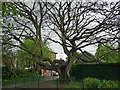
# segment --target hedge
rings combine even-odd
[[[78,65],[73,65],[71,68],[70,74],[71,76],[76,78],[77,79],[83,79],[88,77],[97,78],[101,80],[105,79],[108,80],[120,80],[120,70],[119,66],[120,64],[80,64]]]

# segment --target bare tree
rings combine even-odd
[[[60,76],[62,77],[66,77],[66,78],[70,77],[69,72],[71,67],[73,63],[76,58],[81,57],[76,53],[79,49],[82,53],[83,52],[82,49],[83,48],[87,46],[96,44],[100,43],[104,43],[109,42],[107,41],[111,39],[109,38],[110,39],[105,38],[111,34],[107,34],[106,32],[111,32],[118,31],[118,24],[115,24],[116,19],[119,14],[119,10],[118,6],[120,3],[120,2],[115,3],[99,2],[74,2],[76,1],[63,2],[65,1],[61,2],[50,3],[47,5],[47,9],[50,11],[47,14],[48,19],[47,26],[48,27],[53,31],[55,32],[55,34],[59,37],[60,41],[57,41],[48,37],[49,39],[50,40],[56,43],[58,43],[62,46],[65,53],[68,57],[68,60],[65,65],[63,69],[58,71]]]

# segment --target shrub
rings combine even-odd
[[[2,71],[3,69],[2,74],[2,81],[4,82],[8,82],[17,80],[21,81],[20,80],[28,79],[27,80],[31,79],[35,79],[39,77],[41,78],[43,76],[40,76],[38,72],[33,69],[28,70],[30,71],[22,69],[19,68],[15,70],[16,76],[15,77],[11,77],[10,74],[10,72],[8,72],[8,68],[6,67],[2,67]]]
[[[101,83],[100,80],[96,79],[97,78],[93,78],[87,77],[89,78],[85,78],[84,81],[84,87],[87,88],[100,88],[101,87]]]
[[[99,79],[93,78],[87,77],[89,78],[85,78],[84,80],[84,84],[85,88],[118,88],[118,82],[109,80],[104,80],[100,81]]]
[[[34,79],[34,77],[38,77],[39,75],[40,74],[36,71],[32,69],[28,71],[21,69],[17,69],[16,71],[16,75],[20,77],[25,77],[23,76],[27,77],[31,77],[31,75]]]
[[[107,80],[103,80],[99,81],[101,80],[94,78],[87,77],[89,78],[85,78],[84,81],[84,88],[118,88],[118,82],[116,81]],[[83,88],[83,82],[71,82],[73,83],[69,83],[67,86],[67,88]]]
[[[107,80],[103,80],[101,84],[101,88],[118,88],[118,82],[108,80],[107,82]]]
[[[4,66],[2,68],[2,79],[7,79],[11,78],[11,73],[9,71],[8,67]]]
[[[82,83],[80,82],[72,82],[68,84],[66,88],[82,88]]]
[[[17,76],[24,75],[26,73],[24,69],[16,69],[16,71],[15,71]]]

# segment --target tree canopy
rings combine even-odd
[[[120,61],[118,60],[119,58],[119,50],[114,50],[115,48],[109,45],[103,46],[104,45],[100,45],[97,49],[95,55],[97,58],[97,59],[106,61],[108,63],[114,63]],[[106,48],[106,46],[107,46],[107,47]],[[113,50],[112,51],[112,49],[113,49]]]
[[[19,50],[18,53],[18,61],[22,62],[21,63],[22,66],[24,62],[30,62],[31,64],[29,67],[35,64],[36,62],[36,61],[32,55],[27,52],[23,50]],[[35,54],[39,55],[40,53],[39,47],[34,47],[34,41],[29,39],[26,39],[24,42],[25,46],[26,45],[29,50],[31,50],[31,52],[33,52]],[[52,51],[47,47],[49,46],[44,45],[43,48],[43,53],[44,57],[49,58],[51,59],[52,53],[51,54]],[[40,61],[40,60],[39,59],[39,61]]]

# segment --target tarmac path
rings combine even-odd
[[[27,80],[25,84],[24,85],[23,81],[18,83],[12,82],[8,84],[5,85],[5,84],[1,87],[4,88],[58,88],[56,87],[61,88],[65,88],[66,87],[66,83],[59,81],[57,83],[57,78],[59,77],[56,76],[52,77],[46,77],[40,78],[39,82],[38,79],[37,79],[33,81],[28,82],[30,81],[27,82]]]

